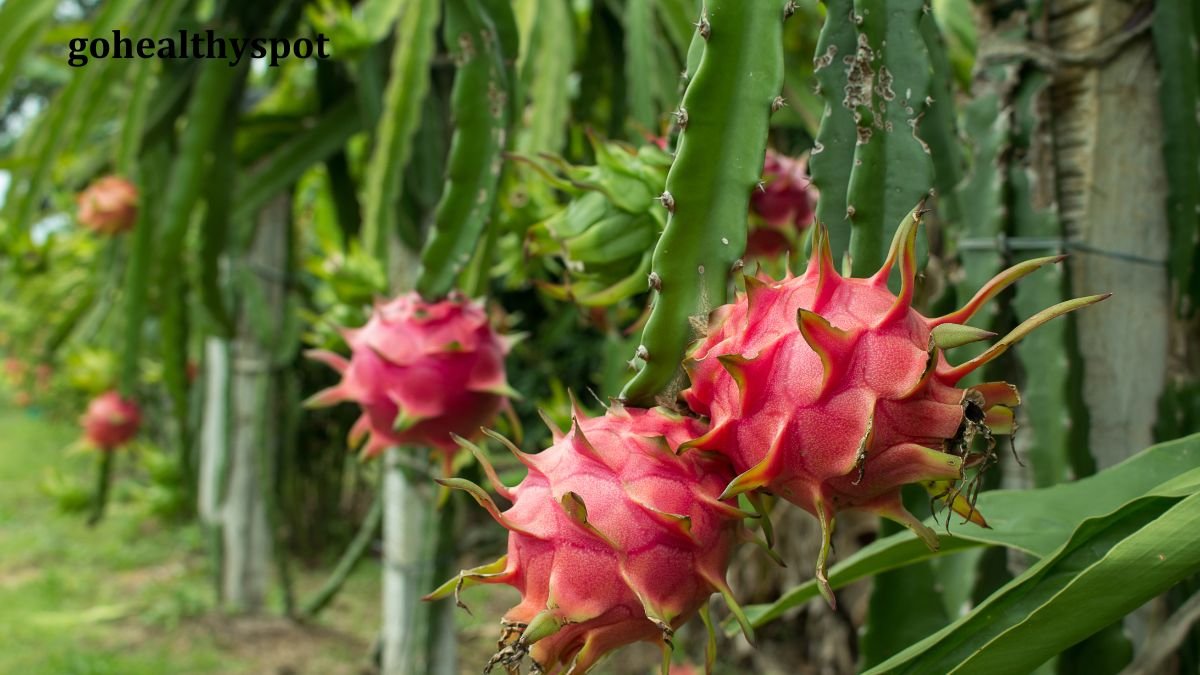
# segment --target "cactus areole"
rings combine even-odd
[[[568,434],[554,429],[555,443],[539,454],[526,455],[497,435],[530,471],[516,488],[503,486],[477,447],[467,445],[478,455],[498,493],[513,504],[503,512],[479,486],[457,478],[442,483],[468,491],[509,532],[508,553],[493,563],[463,572],[429,596],[437,599],[478,583],[509,584],[521,592],[521,602],[504,615],[499,649],[485,668],[517,672],[526,658],[533,660],[533,673],[586,673],[601,657],[618,647],[640,641],[657,642],[669,660],[672,632],[699,611],[707,621],[707,601],[715,591],[723,594],[741,617],[723,577],[733,549],[747,534],[735,501],[717,498],[732,474],[725,459],[710,452],[675,453],[680,444],[704,432],[702,422],[660,409],[627,409],[615,404],[604,416],[586,419],[579,410]]]
[[[124,398],[116,391],[109,391],[98,396],[91,401],[80,421],[83,428],[84,441],[101,451],[111,451],[129,442],[136,434],[140,426],[141,418],[139,407],[134,401]]]
[[[692,384],[682,395],[693,410],[711,419],[711,429],[703,436],[684,445],[726,453],[739,473],[722,497],[763,489],[801,506],[819,519],[825,536],[816,572],[826,598],[834,602],[824,574],[835,513],[844,509],[867,509],[906,524],[935,549],[937,536],[902,506],[900,486],[918,482],[968,520],[987,526],[960,487],[966,467],[992,459],[993,434],[1011,434],[1018,394],[1014,386],[998,381],[960,389],[958,382],[1045,321],[1108,296],[1093,296],[1065,302],[1035,315],[974,359],[953,367],[943,350],[995,335],[963,324],[990,299],[1019,278],[1058,257],[1027,261],[1001,274],[984,286],[965,307],[945,316],[927,319],[912,308],[916,269],[914,245],[920,214],[919,207],[900,225],[886,262],[872,278],[842,278],[833,266],[823,225],[813,228],[812,256],[805,274],[780,281],[747,277],[745,294],[713,313],[708,335],[698,343],[685,363]],[[897,296],[887,289],[888,275],[898,262],[903,284]],[[967,452],[973,436],[987,438],[987,453]]]
[[[323,406],[348,401],[358,403],[363,413],[350,431],[349,444],[356,449],[366,440],[364,455],[374,457],[388,447],[405,445],[429,447],[440,453],[447,470],[457,445],[451,435],[473,436],[480,426],[489,423],[509,397],[516,394],[507,384],[504,360],[513,340],[493,331],[481,303],[473,302],[456,293],[442,301],[428,302],[411,292],[377,306],[366,325],[358,329],[343,329],[342,333],[352,352],[349,360],[330,351],[312,350],[307,355],[334,368],[343,376],[340,383],[313,396],[306,405]]]
[[[78,212],[78,220],[86,228],[98,234],[112,236],[132,229],[136,221],[138,209],[138,190],[130,181],[117,176],[106,176],[94,182],[77,196]]]

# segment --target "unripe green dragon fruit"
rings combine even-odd
[[[723,594],[746,630],[750,631],[724,580],[734,546],[750,536],[740,522],[747,514],[737,509],[735,500],[717,498],[733,474],[726,459],[714,453],[693,452],[677,455],[678,446],[704,432],[703,423],[662,409],[626,409],[615,403],[604,416],[587,419],[578,409],[568,434],[554,429],[555,442],[539,454],[526,455],[497,435],[529,470],[527,477],[513,489],[502,485],[478,448],[467,444],[480,459],[496,490],[513,505],[502,512],[483,489],[463,479],[442,480],[442,484],[468,491],[509,533],[507,555],[488,565],[464,571],[429,596],[437,599],[478,583],[509,584],[521,592],[522,601],[504,615],[499,649],[484,672],[499,666],[516,673],[527,656],[537,673],[585,673],[610,650],[642,640],[663,646],[665,675],[674,630],[699,612],[708,624],[707,603],[714,591]]]
[[[904,508],[899,488],[913,482],[924,486],[956,512],[978,524],[987,525],[961,489],[965,469],[992,456],[993,435],[1013,432],[1013,407],[1020,402],[1016,388],[1000,381],[959,389],[958,382],[1047,320],[1108,297],[1102,294],[1065,302],[1036,314],[977,357],[956,366],[947,361],[944,350],[995,335],[964,325],[983,305],[1016,280],[1061,256],[1024,261],[991,280],[961,309],[939,318],[926,318],[911,307],[916,269],[914,246],[921,207],[900,226],[884,266],[870,279],[840,277],[831,259],[823,225],[814,227],[812,255],[805,274],[780,281],[746,277],[746,292],[712,314],[709,331],[684,364],[692,384],[682,395],[693,410],[711,419],[711,430],[686,446],[719,451],[729,456],[739,474],[723,492],[723,498],[762,489],[804,508],[819,519],[825,536],[816,572],[824,596],[834,602],[824,574],[835,513],[844,509],[871,510],[908,526],[935,549],[936,535]],[[898,297],[888,289],[888,277],[899,262],[902,282]],[[988,440],[988,453],[970,453],[970,440],[977,435]]]
[[[527,232],[524,247],[526,256],[554,260],[561,283],[542,283],[543,290],[556,299],[570,300],[584,306],[606,306],[645,291],[653,248],[665,225],[666,212],[658,202],[672,157],[653,143],[637,148],[615,142],[603,142],[589,135],[596,158],[594,166],[573,166],[556,157],[544,156],[545,164],[525,160],[537,168],[552,186],[573,196],[573,200],[548,218],[531,226]]]
[[[457,447],[453,434],[470,435],[482,425],[489,423],[514,391],[507,385],[504,361],[513,341],[493,331],[482,305],[459,295],[429,303],[415,293],[407,293],[376,307],[368,323],[360,329],[343,329],[342,333],[352,352],[349,360],[328,350],[310,350],[309,357],[327,364],[344,376],[340,383],[313,396],[306,405],[323,406],[351,400],[359,405],[363,413],[350,432],[350,446],[358,447],[366,436],[365,456],[375,456],[390,446],[413,445],[431,448],[441,453],[447,472]]]

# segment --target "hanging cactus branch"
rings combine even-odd
[[[516,54],[516,27],[511,8],[506,2],[479,0],[450,0],[446,3],[445,38],[458,65],[451,103],[456,127],[451,147],[444,192],[436,210],[435,223],[422,252],[416,290],[425,298],[435,300],[449,292],[468,263],[490,219],[516,96],[513,64]]]
[[[655,248],[650,277],[657,280],[654,302],[636,359],[644,364],[620,396],[636,405],[648,405],[676,377],[684,350],[695,335],[694,322],[725,302],[729,276],[745,250],[746,218],[750,194],[760,180],[770,116],[783,82],[782,26],[789,3],[776,0],[750,3],[721,0],[708,3],[697,23],[697,33],[703,41],[702,54],[685,92],[678,116],[681,128],[675,160],[669,172],[661,203],[669,213],[668,224]]]

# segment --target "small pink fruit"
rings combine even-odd
[[[711,418],[711,431],[687,445],[723,452],[741,474],[723,491],[724,498],[761,489],[801,506],[819,519],[825,535],[816,573],[823,593],[833,603],[824,572],[835,513],[844,509],[868,509],[905,524],[936,549],[937,536],[903,507],[900,486],[919,482],[958,513],[982,526],[986,523],[958,487],[966,468],[992,459],[992,434],[1011,434],[1017,389],[1001,381],[958,389],[957,383],[1047,320],[1108,297],[1102,294],[1065,302],[1035,315],[974,359],[952,367],[943,351],[995,335],[963,324],[989,300],[1019,278],[1060,257],[1024,261],[986,284],[964,308],[942,317],[926,318],[911,307],[916,269],[914,248],[920,207],[901,224],[884,267],[870,278],[842,278],[833,266],[823,225],[814,227],[812,257],[804,275],[779,281],[746,277],[746,293],[714,312],[709,332],[685,363],[692,385],[682,395],[694,411]],[[898,297],[888,289],[889,274],[899,261],[902,284]],[[988,439],[986,455],[969,453],[972,436]]]
[[[140,426],[140,409],[134,401],[121,397],[117,391],[109,391],[93,399],[89,404],[85,413],[81,419],[85,440],[96,448],[105,451],[110,451],[127,443],[135,436]]]
[[[619,647],[641,641],[655,642],[669,652],[673,631],[699,611],[707,618],[707,603],[714,591],[724,594],[738,617],[744,621],[724,579],[732,550],[748,535],[735,501],[717,499],[720,491],[732,475],[724,458],[708,452],[675,453],[679,445],[704,431],[701,422],[661,409],[627,409],[615,404],[604,416],[588,419],[578,409],[568,434],[554,429],[555,443],[542,453],[527,455],[496,435],[530,471],[514,489],[503,485],[478,448],[467,444],[479,459],[498,493],[513,504],[502,512],[482,488],[459,478],[440,482],[469,492],[509,532],[508,553],[493,563],[462,572],[428,597],[437,599],[479,583],[511,585],[521,592],[522,601],[504,615],[499,650],[487,665],[485,673],[498,666],[515,673],[527,655],[534,662],[533,673],[586,673],[602,656]]]
[[[104,235],[114,235],[131,229],[136,222],[138,205],[138,190],[130,181],[117,176],[107,176],[97,180],[77,196],[79,222],[92,231]]]
[[[815,190],[807,173],[806,159],[795,159],[768,149],[763,167],[763,187],[751,193],[751,210],[769,225],[777,227],[793,226],[797,229],[807,228],[813,222],[815,198]]]
[[[391,446],[416,445],[440,451],[448,473],[451,459],[458,447],[451,435],[476,436],[481,425],[489,423],[509,397],[517,394],[506,382],[504,359],[514,340],[495,333],[481,304],[458,295],[431,303],[410,292],[378,306],[365,326],[359,329],[343,329],[342,333],[351,349],[351,359],[323,350],[309,351],[309,356],[330,366],[344,376],[340,383],[313,396],[306,404],[318,407],[351,400],[359,405],[363,413],[350,432],[350,446],[357,448],[367,436],[365,455],[372,458]]]

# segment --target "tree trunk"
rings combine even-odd
[[[265,478],[270,468],[266,465],[264,447],[279,433],[278,417],[272,413],[277,392],[272,376],[273,336],[278,335],[283,320],[285,287],[282,282],[286,261],[291,202],[290,195],[284,195],[268,204],[260,214],[256,234],[244,261],[243,278],[245,284],[257,286],[256,292],[243,293],[232,350],[233,363],[230,398],[233,413],[229,461],[230,473],[222,515],[224,530],[223,603],[243,611],[254,612],[262,609],[270,578],[272,546]]]

